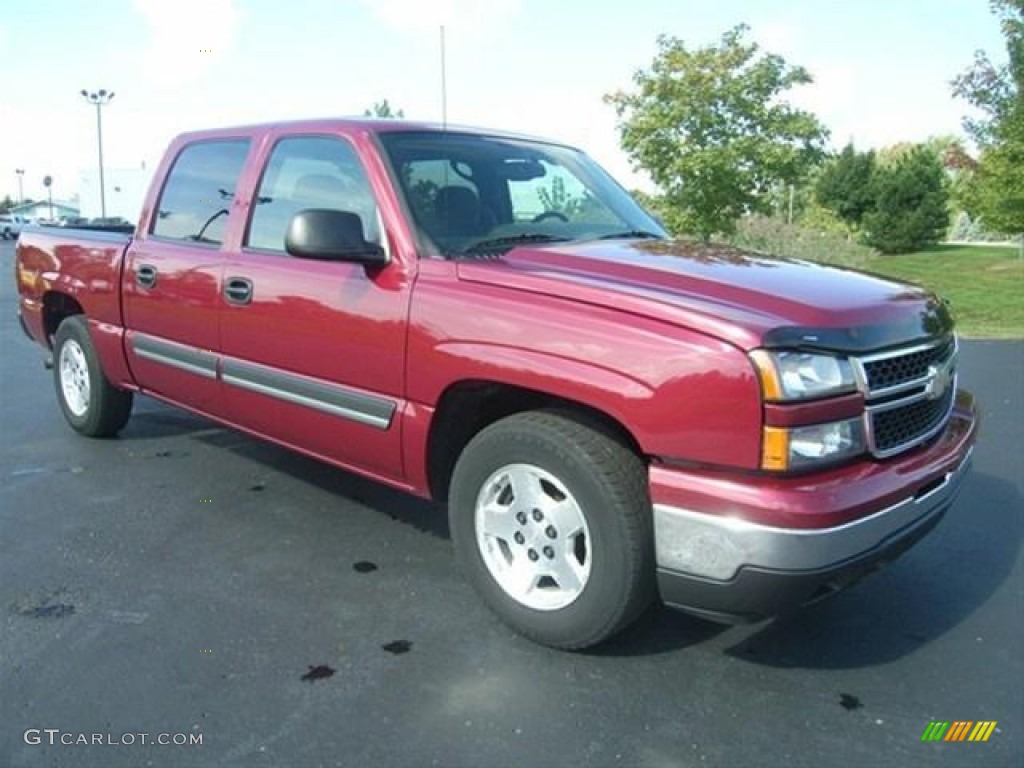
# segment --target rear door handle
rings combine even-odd
[[[253,296],[253,285],[252,281],[246,278],[238,277],[231,277],[226,280],[223,292],[224,298],[230,303],[240,305],[245,305],[251,303]]]
[[[158,272],[157,268],[151,265],[145,264],[140,264],[137,269],[135,275],[135,281],[141,287],[148,289],[153,288],[157,282]]]

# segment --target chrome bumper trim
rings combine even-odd
[[[838,526],[821,529],[786,529],[660,504],[654,504],[655,549],[658,567],[718,581],[728,581],[744,566],[786,571],[814,570],[843,562],[875,547],[885,540],[945,509],[956,497],[971,460],[973,447],[957,468],[947,473],[939,484],[922,495],[909,498],[871,515]]]

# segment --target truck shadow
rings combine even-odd
[[[715,624],[654,605],[632,627],[587,654],[605,657],[658,655],[706,644],[706,652],[722,652],[745,662],[787,668],[850,669],[894,661],[935,640],[964,621],[995,594],[1010,575],[1024,536],[1024,500],[1014,484],[976,469],[968,476],[961,494],[938,528],[900,559],[846,591],[796,613],[764,624],[742,627]],[[280,472],[341,499],[353,501],[422,532],[447,540],[450,536],[445,505],[426,501],[307,457],[158,404],[137,413],[132,422],[147,437],[183,437],[235,454],[265,467],[268,473]]]
[[[182,437],[222,451],[226,450],[264,466],[268,472],[280,472],[332,495],[352,501],[382,513],[394,520],[443,539],[449,539],[446,506],[419,498],[265,441],[251,437],[198,416],[147,399],[145,409],[135,413],[122,436],[130,440],[135,432],[142,432],[146,438],[165,437]]]
[[[908,655],[953,629],[986,603],[1010,577],[1021,545],[1024,502],[1016,487],[1007,481],[976,470],[969,475],[960,496],[936,530],[897,561],[847,591],[793,615],[779,619],[756,630],[725,650],[726,654],[757,664],[784,668],[847,669],[884,664]]]

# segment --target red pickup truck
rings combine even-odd
[[[657,595],[664,603],[719,620],[759,620],[824,597],[895,557],[931,529],[949,507],[966,471],[977,427],[972,397],[956,387],[957,342],[945,303],[920,289],[854,272],[709,245],[675,241],[584,153],[564,145],[511,135],[396,121],[322,120],[189,133],[173,141],[148,193],[135,234],[34,230],[21,236],[16,263],[20,321],[29,336],[52,351],[56,397],[72,429],[89,436],[113,436],[129,419],[134,392],[142,393],[413,493],[448,502],[451,538],[466,576],[493,610],[513,628],[540,642],[563,648],[589,647],[627,626]]]

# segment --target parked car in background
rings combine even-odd
[[[120,232],[129,234],[134,231],[134,224],[123,217],[98,217],[90,220],[86,228],[91,229],[98,229],[108,231]]]
[[[13,239],[18,237],[24,227],[31,223],[23,217],[11,214],[5,213],[0,215],[0,235],[4,239]]]

